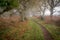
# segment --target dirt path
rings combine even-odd
[[[42,25],[36,21],[34,19],[33,21],[39,25],[40,25],[41,30],[43,31],[44,39],[47,40],[54,40],[54,39],[47,29]]]

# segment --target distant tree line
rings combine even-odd
[[[42,12],[43,13],[42,18],[44,18],[44,14],[46,9],[49,9],[50,10],[50,14],[51,18],[52,18],[54,11],[53,11],[56,6],[58,6],[58,5],[60,2],[60,0],[0,0],[0,8],[4,10],[0,12],[0,15],[4,14],[3,13],[12,9],[15,8],[19,11],[21,17],[21,21],[24,21],[26,18],[26,13],[25,12],[28,8],[33,7],[35,6],[33,5],[38,5],[36,4],[41,3],[39,4],[40,10],[40,14]],[[42,7],[43,7],[43,8],[42,9]]]

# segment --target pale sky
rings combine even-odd
[[[57,11],[60,11],[60,6],[58,7],[53,8],[56,10],[56,12],[52,15],[59,15],[59,13]],[[45,13],[45,15],[50,15],[50,11],[47,9]]]
[[[45,11],[45,15],[50,15],[50,11],[48,9]]]

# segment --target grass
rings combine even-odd
[[[45,26],[45,27],[52,35],[54,39],[55,40],[60,40],[60,27],[57,26],[53,24],[47,24],[43,21],[38,19],[35,20],[37,21],[44,26]]]
[[[31,29],[26,31],[24,35],[26,36],[25,39],[26,40],[44,40],[43,34],[38,24],[34,23],[33,21],[29,21],[29,26],[30,24]]]
[[[16,27],[9,25],[8,27],[6,23],[6,27],[5,24],[3,27],[1,24],[0,29],[0,40],[44,40],[43,34],[40,28],[37,24],[32,21],[29,21],[27,25],[25,22],[21,22],[18,26],[16,23]],[[4,24],[3,22],[2,24]]]
[[[60,40],[60,30],[59,32],[60,28],[59,30],[58,27],[54,25],[50,24],[45,24],[45,28],[47,28],[47,30],[51,33],[55,40]]]
[[[23,39],[24,40],[44,40],[44,38],[42,30],[41,31],[40,26],[31,20],[29,20],[28,27],[28,28],[25,32],[22,37]]]
[[[27,30],[28,26],[27,27],[26,23],[20,23],[19,25],[15,24],[18,25],[16,27],[14,26],[9,25],[9,27],[7,24],[3,26],[4,23],[3,22],[0,26],[0,40],[19,40],[24,39],[22,37],[25,31]]]

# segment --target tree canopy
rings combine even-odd
[[[18,0],[0,0],[0,7],[17,7],[18,5]]]
[[[18,7],[19,3],[19,1],[17,0],[0,0],[0,8],[4,9],[2,10],[4,11],[0,12],[0,15],[7,11],[8,11],[16,7]]]

